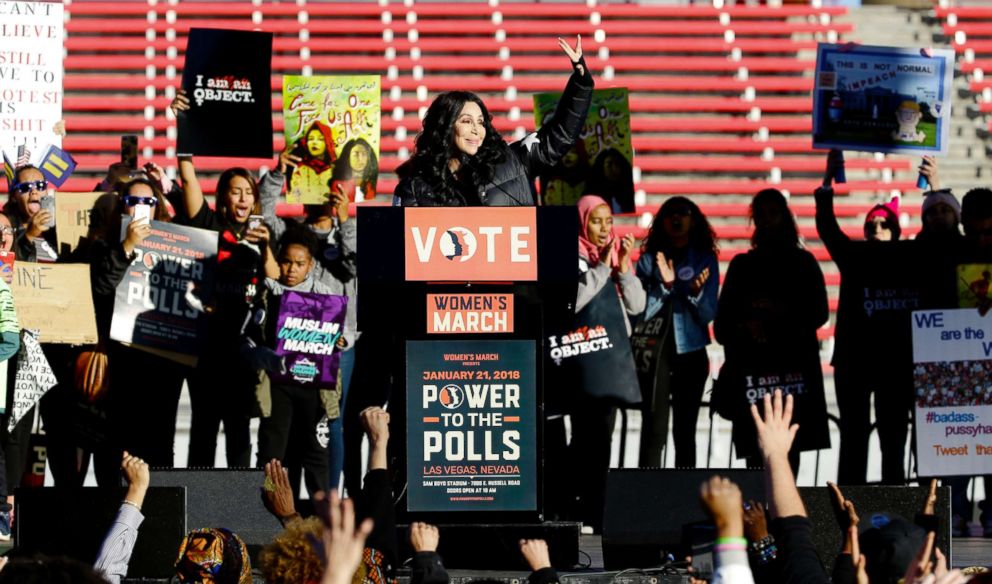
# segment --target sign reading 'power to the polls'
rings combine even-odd
[[[535,281],[537,277],[537,237],[535,208],[488,208],[405,208],[405,274],[408,281]]]

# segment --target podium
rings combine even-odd
[[[358,212],[358,325],[377,360],[368,377],[356,377],[354,391],[379,391],[387,395],[391,417],[391,456],[396,473],[405,476],[395,488],[404,493],[397,505],[398,522],[423,520],[442,525],[544,525],[543,428],[546,401],[557,393],[545,384],[544,343],[547,331],[558,330],[573,317],[578,268],[578,221],[575,207],[456,208],[361,207]]]

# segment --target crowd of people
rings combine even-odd
[[[244,167],[226,169],[217,182],[214,208],[208,204],[191,157],[180,157],[178,183],[151,162],[138,171],[112,167],[99,187],[113,191],[107,212],[94,216],[89,242],[60,257],[51,215],[40,203],[49,186],[38,167],[16,167],[0,222],[0,251],[12,251],[18,261],[64,261],[89,264],[100,343],[94,347],[42,346],[59,382],[38,404],[48,439],[48,460],[56,485],[81,485],[91,459],[99,485],[116,485],[123,470],[132,487],[96,566],[111,582],[123,576],[138,526],[147,468],[173,466],[177,408],[183,384],[188,385],[192,408],[188,465],[212,468],[221,423],[228,466],[264,466],[274,488],[270,505],[287,530],[264,552],[261,566],[273,582],[350,581],[358,564],[364,581],[387,582],[397,567],[386,447],[390,416],[351,387],[356,366],[375,368],[382,355],[363,354],[355,307],[358,296],[356,226],[348,211],[356,187],[369,199],[376,194],[374,179],[354,172],[377,165],[368,144],[358,143],[336,158],[324,128],[316,123],[299,144],[291,144],[261,179]],[[751,249],[731,259],[721,287],[718,238],[704,212],[688,197],[671,197],[661,206],[639,251],[632,235],[618,236],[613,230],[615,193],[587,194],[578,199],[578,263],[575,314],[603,298],[622,314],[627,336],[646,321],[660,343],[653,381],[644,393],[640,465],[662,466],[671,410],[676,467],[696,466],[695,429],[709,379],[710,326],[727,359],[712,387],[711,406],[732,422],[735,451],[752,468],[764,468],[769,482],[768,509],[780,559],[750,574],[743,531],[746,516],[737,488],[718,478],[703,485],[702,500],[718,528],[716,582],[828,581],[809,542],[811,528],[794,485],[801,452],[830,446],[818,332],[829,316],[825,281],[817,260],[805,247],[786,196],[773,188],[757,192],[750,205]],[[835,150],[828,155],[823,186],[815,192],[817,231],[842,274],[833,361],[840,414],[841,460],[837,481],[846,486],[866,483],[872,392],[882,453],[882,483],[905,484],[903,461],[913,402],[933,403],[927,385],[915,391],[909,313],[916,309],[957,307],[957,264],[992,263],[992,190],[972,189],[961,201],[940,186],[935,160],[927,158],[920,168],[932,188],[922,199],[922,230],[914,240],[902,239],[897,201],[877,205],[866,213],[863,242],[846,236],[834,215],[832,181],[843,174],[843,155]],[[573,68],[557,110],[537,132],[509,145],[496,130],[481,98],[459,90],[440,95],[427,110],[413,156],[401,166],[393,204],[404,206],[532,206],[541,202],[533,181],[560,162],[578,138],[595,85],[577,44],[558,41]],[[149,217],[218,233],[217,288],[209,304],[195,306],[208,319],[205,348],[195,367],[109,340],[116,288],[151,230]],[[288,290],[348,296],[339,381],[317,391],[261,379],[259,371],[278,371],[282,365],[271,350],[279,298]],[[616,409],[614,404],[576,389],[565,410],[572,420],[568,458],[584,462],[583,478],[561,484],[562,492],[547,493],[555,515],[600,527]],[[10,486],[21,484],[30,414],[17,427],[0,429],[6,472],[0,472],[0,535],[10,534]],[[412,531],[415,579],[433,583],[445,581],[434,527],[416,524]],[[326,203],[306,206],[302,221],[276,215],[277,201],[291,183],[327,185]],[[0,358],[16,368],[19,330],[8,284],[0,281]],[[865,563],[852,530],[833,582],[861,581]],[[535,570],[532,582],[554,582],[544,543],[523,541],[520,548]],[[965,477],[952,477],[954,528],[960,534],[970,514]],[[292,506],[303,475],[310,498],[327,503],[317,519],[301,520]],[[926,575],[930,551],[925,544],[905,581],[961,581],[954,571]],[[204,549],[204,540],[237,547],[238,538],[221,530],[190,534],[182,549]],[[365,522],[356,524],[351,504],[336,498],[343,474]],[[245,568],[225,564],[244,553],[222,552],[229,581],[244,582]],[[361,481],[361,427],[370,437],[369,473]],[[177,571],[207,569],[187,554],[177,564]],[[177,117],[190,107],[181,90],[171,107]],[[249,420],[262,417],[253,458]],[[980,374],[971,400],[988,394],[989,382]],[[992,537],[992,512],[982,515],[986,535]],[[0,580],[12,579],[17,565],[9,563]],[[351,173],[337,172],[337,164],[347,158]],[[323,547],[304,544],[323,537]]]

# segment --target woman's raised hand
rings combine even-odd
[[[581,35],[577,35],[574,50],[563,37],[559,37],[557,39],[559,46],[565,53],[573,64],[577,64],[583,56],[581,45]]]
[[[292,146],[288,145],[279,155],[278,172],[285,175],[290,167],[295,168],[301,161],[301,157],[292,154]]]
[[[703,287],[709,279],[710,275],[709,267],[705,267],[689,284],[689,291],[694,296],[698,296]]]
[[[634,247],[635,240],[633,234],[628,233],[620,240],[620,248],[618,260],[620,273],[626,273],[629,271],[631,263],[631,253]]]
[[[190,108],[190,103],[185,91],[186,90],[179,88],[176,96],[170,104],[170,108],[175,117],[178,117],[180,112],[188,111]]]
[[[656,263],[659,269],[663,283],[667,286],[673,285],[676,277],[673,262],[667,259],[665,255],[661,250],[656,253]]]

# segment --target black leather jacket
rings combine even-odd
[[[496,166],[491,182],[480,190],[479,199],[485,206],[536,206],[535,177],[558,162],[574,145],[584,124],[593,93],[594,81],[583,59],[573,65],[573,70],[554,115],[548,119],[539,130],[508,146],[505,159]],[[416,175],[401,179],[394,193],[394,206],[462,206],[464,202],[436,193],[430,180],[422,176]]]

